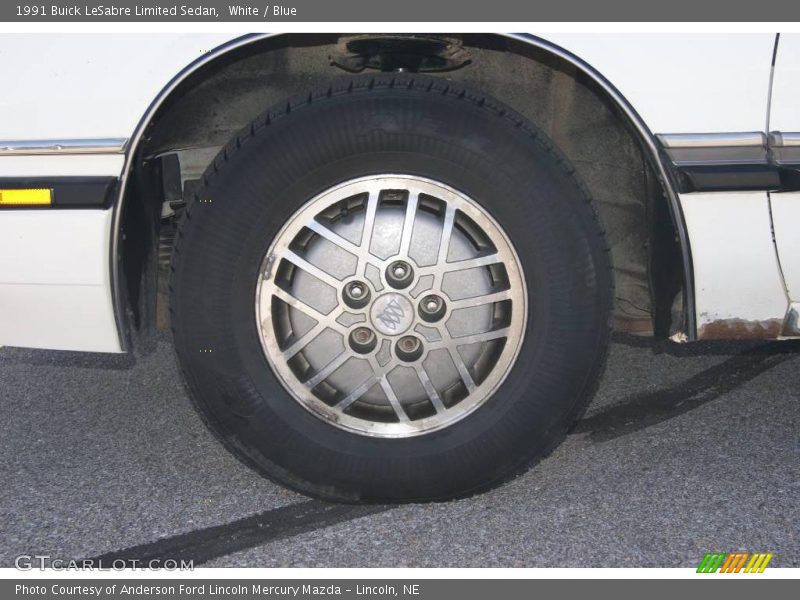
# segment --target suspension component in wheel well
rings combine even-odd
[[[462,67],[470,62],[470,55],[459,39],[426,35],[360,35],[351,37],[343,37],[330,57],[331,64],[350,72],[360,72],[366,69],[385,71],[432,72],[451,71]]]

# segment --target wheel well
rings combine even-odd
[[[467,58],[453,69],[434,74],[476,87],[515,109],[547,134],[572,162],[593,198],[609,240],[616,281],[614,320],[617,331],[665,337],[681,331],[692,334],[687,324],[687,297],[686,250],[681,248],[681,223],[669,201],[670,192],[651,150],[626,113],[599,83],[577,65],[550,51],[515,38],[490,34],[447,35],[461,46]],[[168,321],[163,296],[165,291],[175,215],[214,156],[240,129],[268,107],[336,77],[347,76],[332,61],[346,36],[335,34],[285,34],[240,44],[193,72],[173,89],[141,128],[140,142],[129,158],[129,170],[121,217],[121,269],[130,335],[148,340],[157,323],[162,328]]]

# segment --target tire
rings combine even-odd
[[[341,502],[394,502],[440,500],[475,494],[517,476],[556,447],[587,406],[604,366],[609,341],[613,278],[605,237],[589,197],[572,168],[548,138],[518,114],[488,96],[435,77],[388,75],[346,78],[273,108],[256,119],[223,149],[208,170],[179,227],[172,263],[170,311],[176,351],[193,402],[209,427],[233,454],[267,478],[308,495]],[[457,210],[459,221],[452,234],[479,247],[480,236],[506,237],[509,259],[496,276],[483,267],[459,273],[512,281],[513,300],[491,304],[491,319],[506,319],[504,342],[479,342],[467,370],[470,375],[429,395],[455,404],[431,408],[401,384],[401,408],[375,400],[358,400],[332,417],[325,407],[340,401],[349,384],[320,384],[310,392],[298,382],[316,372],[304,346],[300,365],[276,362],[288,342],[279,338],[295,313],[272,296],[288,277],[294,287],[300,271],[267,258],[310,201],[357,182],[385,182],[386,173],[399,176],[390,185],[409,181],[444,197],[451,193],[477,216]],[[323,245],[303,227],[290,244]],[[392,364],[400,358],[400,340],[386,337]],[[348,223],[349,211],[339,203],[330,223]],[[393,209],[391,192],[381,191],[380,211]],[[373,307],[362,323],[382,330]],[[383,381],[368,394],[389,398]],[[434,197],[430,217],[444,222]],[[472,397],[481,399],[468,409],[453,410]],[[355,348],[342,333],[339,339],[347,352]],[[429,343],[416,327],[406,332]],[[402,414],[425,416],[403,422]],[[505,353],[515,338],[511,362]],[[433,282],[454,281],[448,274]]]

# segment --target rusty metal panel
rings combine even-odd
[[[681,203],[685,215],[693,257],[698,329],[698,339],[773,339],[779,337],[789,303],[786,294],[772,236],[768,194],[764,192],[719,192],[686,194],[681,195]]]

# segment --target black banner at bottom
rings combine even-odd
[[[454,599],[465,600],[531,600],[543,594],[556,593],[560,596],[577,597],[580,593],[588,597],[602,597],[606,594],[614,594],[614,598],[647,596],[648,600],[698,597],[724,593],[726,598],[751,597],[756,593],[787,597],[797,582],[787,579],[767,579],[750,576],[707,574],[688,579],[653,580],[649,579],[577,579],[566,580],[550,579],[325,579],[240,580],[234,579],[189,579],[127,580],[107,579],[85,580],[69,579],[59,580],[49,579],[3,580],[0,584],[0,597],[59,600],[92,598],[105,600],[146,599],[175,599],[235,598],[243,600],[269,599],[276,600],[334,598],[341,600],[366,600],[379,599],[424,600]]]

